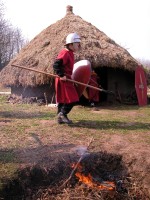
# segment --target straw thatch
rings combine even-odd
[[[77,32],[81,36],[82,44],[82,49],[80,53],[76,57],[76,61],[83,59],[88,59],[92,64],[94,68],[104,67],[115,68],[121,68],[130,71],[134,71],[137,65],[137,61],[128,53],[128,51],[117,44],[104,33],[91,24],[85,21],[80,17],[72,13],[72,6],[67,6],[67,12],[65,17],[53,24],[48,27],[35,37],[28,45],[23,48],[20,52],[1,72],[0,77],[1,75],[0,82],[3,84],[14,86],[20,86],[18,85],[27,86],[33,86],[31,87],[47,84],[50,82],[50,77],[37,73],[17,68],[11,66],[12,63],[15,64],[38,69],[44,71],[48,72],[52,72],[52,66],[55,59],[58,53],[65,43],[65,39],[68,34],[72,32]]]

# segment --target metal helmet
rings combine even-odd
[[[66,45],[72,43],[81,42],[80,37],[77,33],[70,33],[66,38]]]

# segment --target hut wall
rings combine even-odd
[[[44,99],[46,102],[46,100],[47,97],[48,104],[49,103],[55,103],[55,96],[54,83],[51,85],[44,85],[33,87],[29,86],[25,87],[21,86],[12,86],[11,89],[11,94],[18,96],[21,96],[23,98],[27,98],[36,97],[38,99]],[[46,94],[46,99],[45,95],[44,94]]]

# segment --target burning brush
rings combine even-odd
[[[76,153],[80,156],[77,163],[74,163],[71,165],[72,171],[69,177],[64,183],[62,186],[66,185],[68,182],[72,177],[75,173],[75,175],[79,181],[79,182],[83,183],[88,186],[92,188],[96,188],[100,190],[105,190],[114,191],[116,188],[115,183],[110,181],[103,181],[99,178],[96,178],[89,173],[87,175],[83,173],[85,172],[84,168],[81,163],[82,160],[90,154],[88,151],[88,149],[93,140],[93,137],[88,144],[88,146],[87,147],[83,146],[76,148]]]
[[[99,178],[97,178],[91,175],[90,173],[86,175],[84,173],[84,169],[82,165],[81,164],[80,162],[77,167],[77,169],[75,175],[79,180],[79,182],[83,183],[88,186],[92,188],[96,188],[100,190],[108,190],[112,191],[115,190],[116,186],[115,188],[115,183],[113,182],[107,181],[103,181]],[[73,163],[72,168],[74,168],[75,164],[74,165]]]

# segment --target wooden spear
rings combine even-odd
[[[54,78],[59,78],[59,76],[57,75],[46,72],[39,70],[31,68],[30,68],[23,66],[12,64],[11,65],[11,66],[16,67],[27,70],[43,74]],[[67,77],[66,81],[68,81],[72,82],[76,84],[82,85],[96,90],[100,90],[99,91],[111,94],[115,94],[111,91],[110,91],[100,88],[92,86],[88,84],[83,83],[78,81],[72,80],[74,79],[68,79]]]

